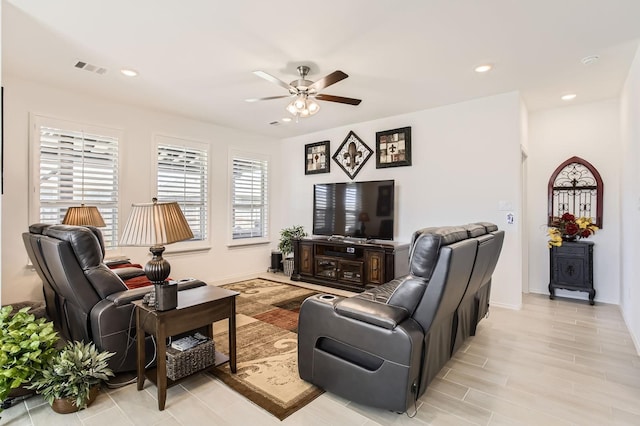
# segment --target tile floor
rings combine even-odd
[[[167,409],[161,412],[157,410],[156,388],[147,381],[143,391],[137,392],[135,385],[103,391],[92,406],[76,414],[62,415],[54,413],[40,397],[32,397],[4,411],[0,424],[13,426],[102,425],[276,425],[436,425],[640,425],[640,360],[617,306],[600,304],[591,307],[584,301],[560,300],[550,301],[546,295],[523,295],[523,310],[515,311],[493,307],[489,317],[481,322],[478,331],[443,369],[419,401],[419,408],[415,418],[355,404],[327,392],[282,422],[208,375],[199,374],[168,390]]]

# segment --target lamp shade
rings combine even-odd
[[[370,218],[367,212],[360,212],[358,220],[361,222],[366,222],[370,221]]]
[[[133,204],[130,214],[120,241],[120,246],[156,246],[168,244],[193,238],[193,234],[185,217],[180,207],[177,202],[159,202],[154,198],[153,203],[147,203]]]
[[[105,227],[106,225],[99,211],[96,206],[86,206],[82,204],[78,207],[70,207],[67,211],[61,224],[81,226],[86,226]]]

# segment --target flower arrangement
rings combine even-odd
[[[557,246],[557,247],[561,246],[563,241],[587,238],[596,232],[599,228],[593,224],[591,218],[581,217],[577,218],[572,214],[568,213],[564,213],[560,218],[553,221],[552,225],[548,230],[549,238],[548,247]]]

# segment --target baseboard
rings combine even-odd
[[[573,291],[560,289],[556,289],[555,295],[560,298],[571,299],[576,300],[589,301],[588,293],[581,291]],[[617,302],[603,299],[598,297],[597,292],[594,301],[597,303],[619,305]],[[534,294],[549,295],[548,289],[543,290],[537,289],[529,289],[529,292]]]
[[[630,335],[635,348],[638,355],[640,356],[640,342],[633,333],[628,320],[621,306],[618,306],[621,315],[625,324]]]
[[[508,309],[513,310],[521,310],[522,308],[522,303],[518,304],[505,304],[497,302],[490,301],[490,307],[496,307]]]

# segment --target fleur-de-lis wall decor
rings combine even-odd
[[[354,179],[357,174],[372,155],[372,151],[352,130],[349,133],[332,157],[336,162],[351,179]]]

